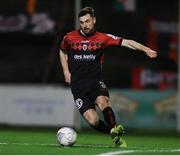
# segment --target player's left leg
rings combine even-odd
[[[97,81],[92,85],[91,94],[94,99],[95,102],[102,112],[104,116],[104,120],[106,123],[111,129],[115,127],[116,124],[115,117],[114,113],[110,105],[109,98],[109,93],[108,89],[106,85],[103,81],[104,80],[99,80],[101,81]]]
[[[122,139],[121,135],[124,133],[124,129],[122,125],[120,125],[116,126],[115,114],[114,113],[110,105],[109,96],[108,88],[107,87],[103,81],[104,80],[99,80],[101,81],[96,81],[92,86],[91,91],[91,95],[95,102],[102,112],[103,114],[105,123],[108,125],[110,130],[109,133],[112,137],[115,144],[121,146],[121,147],[125,145],[123,140]]]
[[[114,113],[110,105],[109,98],[106,96],[98,96],[96,99],[96,103],[102,112],[104,116],[104,119],[106,123],[110,128],[111,129],[110,133],[116,145],[120,145],[121,147],[125,147],[127,146],[125,141],[121,137],[123,133],[124,135],[124,129],[122,125],[120,125],[116,126],[116,122]]]
[[[102,112],[104,117],[104,119],[107,124],[110,128],[114,128],[116,126],[116,122],[114,113],[110,105],[109,98],[106,96],[98,96],[96,99],[96,103]]]

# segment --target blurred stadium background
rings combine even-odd
[[[131,50],[124,48],[111,47],[105,51],[104,74],[104,79],[110,90],[111,101],[117,117],[118,122],[124,124],[128,131],[135,130],[146,130],[146,132],[158,132],[158,131],[178,133],[180,129],[180,97],[178,89],[178,63],[180,59],[178,52],[179,43],[178,36],[179,32],[178,21],[178,0],[165,0],[161,1],[153,0],[150,1],[144,0],[44,0],[1,0],[0,3],[0,127],[46,127],[51,128],[65,126],[69,126],[74,127],[78,130],[89,129],[89,127],[82,119],[74,106],[72,96],[68,86],[65,84],[59,60],[59,45],[62,38],[66,33],[78,27],[76,16],[80,8],[87,6],[91,6],[95,8],[97,20],[97,30],[126,38],[133,39],[146,45],[158,51],[158,58],[153,60],[149,59],[143,52],[136,53]]]

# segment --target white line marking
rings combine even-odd
[[[121,150],[123,151],[117,151],[104,153],[100,154],[101,155],[112,155],[125,154],[132,153],[136,150],[123,150],[125,151]]]
[[[17,143],[13,142],[15,143],[11,142],[7,143],[9,142],[0,142],[0,145],[15,145],[30,146],[61,146],[57,143],[58,144],[50,144],[36,143],[24,143],[18,142],[20,143],[16,142]],[[77,147],[91,148],[95,147],[100,148],[113,148],[116,146],[110,145],[102,145],[98,144],[100,145],[86,144],[76,144],[72,146]]]
[[[156,151],[156,153],[159,152],[180,152],[180,149],[150,149],[142,150],[136,149],[138,150],[124,150],[111,152],[103,153],[99,154],[102,155],[114,155],[123,154],[134,153],[138,152],[139,153],[146,152],[144,153],[149,152],[155,153]]]
[[[40,146],[60,146],[57,144],[49,144],[35,143],[12,143],[4,142],[0,142],[0,145],[20,145],[33,146],[31,145]]]
[[[180,148],[175,149],[169,148],[168,150],[168,148],[152,149],[146,149],[148,148],[141,149],[137,149],[140,147],[131,147],[134,148],[130,150],[126,149],[128,150],[122,149],[122,148],[118,151],[104,153],[98,154],[100,155],[115,155],[135,153],[149,152],[153,153],[162,152],[180,152]],[[19,142],[18,144],[18,142],[14,143],[6,142],[0,142],[0,145],[14,145],[31,146],[58,146],[56,147],[61,146],[57,143],[58,144],[51,144],[35,143],[23,143]],[[91,148],[95,147],[104,148],[113,148],[116,146],[106,145],[101,145],[85,144],[76,144],[73,146],[78,147]]]

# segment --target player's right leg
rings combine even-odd
[[[87,110],[83,113],[83,116],[89,124],[89,125],[95,129],[100,132],[102,132],[106,134],[109,134],[110,132],[110,128],[103,122],[105,121],[99,120],[99,118],[95,109],[89,109]]]
[[[82,97],[74,97],[76,105],[79,111],[83,117],[88,123],[89,125],[98,131],[102,132],[103,133],[109,134],[111,129],[103,122],[105,121],[99,120],[98,115],[95,109],[95,105],[92,100],[88,97],[84,97],[86,96]]]

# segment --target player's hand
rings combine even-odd
[[[65,82],[67,82],[70,86],[71,82],[71,73],[69,71],[65,71],[64,74],[65,78]]]
[[[145,52],[147,56],[149,56],[151,58],[156,58],[157,56],[157,52],[149,48],[147,48]]]

